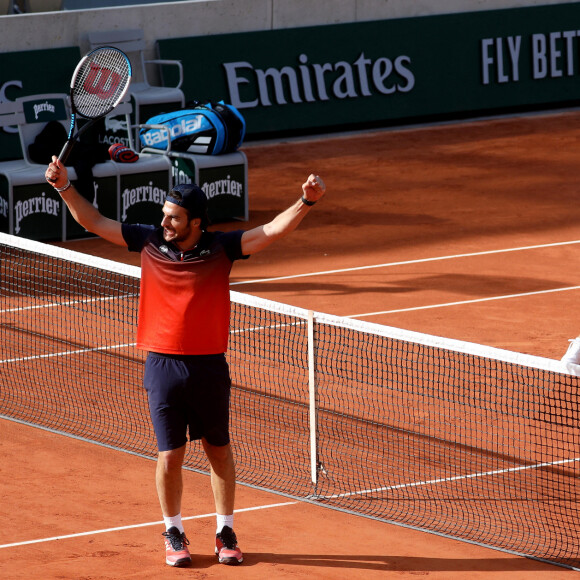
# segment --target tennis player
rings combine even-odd
[[[311,174],[302,186],[302,197],[267,224],[245,231],[208,232],[207,201],[204,192],[195,184],[177,185],[169,192],[162,209],[161,227],[124,224],[104,216],[76,190],[69,180],[66,167],[54,156],[45,173],[46,179],[60,194],[76,221],[89,231],[109,241],[141,253],[141,282],[137,334],[137,346],[148,352],[144,373],[144,386],[147,391],[150,413],[158,444],[156,479],[157,490],[166,528],[165,533],[166,563],[171,566],[188,566],[191,560],[181,515],[183,486],[182,469],[188,434],[190,440],[200,440],[211,467],[211,484],[215,502],[217,521],[215,551],[220,563],[236,565],[244,561],[233,527],[235,488],[235,465],[230,443],[229,424],[230,375],[225,356],[228,342],[230,309],[229,276],[234,261],[246,258],[292,232],[326,191],[321,177]]]

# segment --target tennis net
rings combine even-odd
[[[555,361],[323,314],[233,292],[229,360],[233,380],[231,429],[239,482],[343,511],[459,539],[575,569],[580,564],[578,489],[580,442],[578,426],[578,367]],[[0,233],[0,416],[149,458],[157,455],[141,380],[144,356],[134,345],[140,270],[135,268]],[[199,445],[192,444],[186,456],[186,468],[205,473],[210,469]]]

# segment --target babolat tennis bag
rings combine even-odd
[[[163,125],[169,131],[172,150],[197,154],[216,155],[227,153],[237,150],[241,145],[245,136],[246,126],[244,118],[234,106],[220,102],[194,102],[189,104],[188,108],[155,116],[147,120],[146,125]],[[167,131],[159,128],[141,128],[140,133],[140,140],[143,147],[150,147],[163,150],[167,150]]]

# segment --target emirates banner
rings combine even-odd
[[[246,119],[248,136],[288,133],[301,133],[405,123],[421,120],[467,117],[493,113],[551,108],[574,105],[580,93],[580,1],[567,4],[388,20],[348,24],[159,40],[160,57],[170,59],[181,59],[184,67],[184,89],[187,99],[222,99],[238,108]]]

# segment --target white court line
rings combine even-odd
[[[306,325],[308,323],[305,321],[298,321],[291,323],[285,323],[275,324],[267,326],[260,326],[244,328],[236,329],[230,329],[230,334],[239,334],[249,332],[257,332],[263,330],[282,329],[282,328],[302,326]]]
[[[574,458],[572,459],[562,460],[556,461],[503,469],[469,474],[464,475],[403,484],[388,486],[372,489],[346,493],[329,496],[314,496],[314,499],[335,499],[380,492],[414,487],[425,486],[433,484],[451,482],[469,479],[521,471],[571,463],[576,462],[580,462],[580,458]]]
[[[579,244],[580,240],[561,242],[520,247],[485,251],[427,258],[395,262],[348,268],[324,271],[313,272],[284,276],[240,281],[231,283],[230,286],[267,282],[306,277],[320,276],[324,275],[390,267],[415,264],[454,259],[512,252],[561,246]]]
[[[35,355],[10,359],[0,360],[0,364],[8,363],[21,362],[33,360],[48,359],[48,358],[59,357],[77,354],[81,354],[91,352],[114,350],[136,346],[136,343],[128,343],[126,344],[122,344],[90,348],[59,352],[39,355]]]
[[[117,300],[125,298],[133,298],[138,296],[130,293],[125,295],[102,297],[81,300],[77,300],[62,302],[57,302],[35,305],[5,309],[0,310],[0,314],[33,310],[38,310],[48,308],[53,308],[83,304],[88,304],[107,301]]]
[[[0,549],[61,540],[113,532],[152,526],[158,525],[162,525],[164,521],[156,521],[139,524],[110,528],[79,533],[20,542],[8,544],[0,545]],[[235,510],[236,513],[255,511],[298,504],[298,501],[289,502],[246,508]],[[215,517],[215,513],[209,513],[195,516],[183,517],[182,520],[189,520],[206,518],[211,517]]]
[[[429,305],[390,310],[359,314],[349,315],[343,316],[346,318],[355,318],[380,315],[429,309],[436,308],[446,307],[490,301],[522,297],[543,294],[566,291],[575,290],[580,289],[580,286],[571,286],[573,287],[568,287],[552,289],[515,294],[498,296],[476,299]]]
[[[34,355],[22,357],[0,360],[0,364],[23,362],[35,360],[47,359],[72,355],[104,351],[117,350],[126,348],[135,347],[137,343],[126,343],[113,345],[72,350],[38,355]],[[250,332],[256,332],[262,330],[268,330],[294,326],[306,325],[306,321],[299,321],[294,323],[290,323],[267,326],[253,327],[234,330],[230,331],[235,334]]]
[[[122,344],[73,350],[37,355],[0,360],[0,364],[22,362],[60,357],[79,354],[104,351],[117,350],[126,348],[135,347],[137,343],[126,343]],[[268,330],[282,328],[292,326],[300,326],[307,323],[300,321],[295,323],[280,324],[269,326],[254,327],[235,330],[230,331],[235,334],[250,332],[256,332],[262,330]]]

